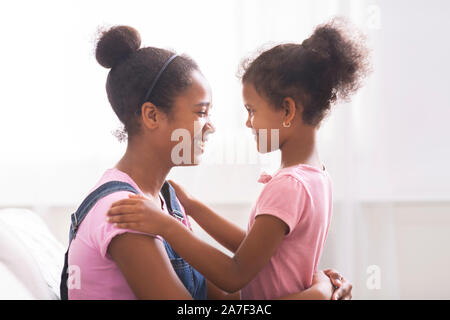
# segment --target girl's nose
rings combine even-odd
[[[209,119],[206,125],[208,127],[207,130],[210,133],[214,133],[216,130],[214,126],[210,120]]]
[[[251,123],[250,118],[249,116],[246,122],[246,125],[248,128],[252,128],[252,124]]]

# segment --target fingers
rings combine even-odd
[[[118,205],[114,207],[112,207],[110,208],[107,213],[107,216],[114,216],[119,215],[136,213],[138,210],[137,206],[135,205]]]
[[[343,278],[336,270],[332,269],[327,269],[323,271],[330,279],[334,286],[339,287],[343,286],[342,285]]]
[[[330,268],[326,269],[322,271],[331,278],[331,276],[336,277],[336,276],[340,276],[339,272],[337,270]]]
[[[337,289],[333,291],[335,292],[333,292],[331,300],[339,300],[341,298],[342,292],[338,292],[340,291],[340,288]]]
[[[116,224],[127,223],[133,223],[142,221],[142,215],[140,214],[129,214],[125,215],[120,215],[112,216],[107,219],[109,221],[108,222]]]
[[[345,297],[344,293],[343,293],[341,288],[339,288],[334,291],[332,296],[332,300],[343,300],[344,296]]]
[[[141,231],[139,223],[132,222],[130,223],[118,223],[114,224],[114,226],[120,229],[130,229],[132,230]]]
[[[177,183],[172,180],[168,180],[169,183],[175,188],[180,188],[180,187]]]
[[[127,199],[122,199],[115,202],[110,206],[112,207],[124,205],[134,205],[140,202],[141,201],[140,198],[129,198]]]
[[[351,283],[345,281],[345,283],[339,288],[334,291],[332,296],[332,300],[350,300],[352,297],[351,293],[352,287]]]
[[[330,280],[335,287],[340,288],[342,285],[342,279],[341,279],[330,277]]]
[[[129,198],[139,199],[148,200],[150,199],[141,194],[129,194]]]
[[[180,194],[184,193],[181,186],[176,183],[172,180],[169,180],[169,182],[172,186],[174,188],[175,192],[177,195]]]

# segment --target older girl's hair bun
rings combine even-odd
[[[141,39],[137,30],[128,26],[115,26],[101,32],[98,41],[97,40],[95,55],[99,64],[106,68],[113,68],[121,62],[125,60],[139,49],[141,45]]]

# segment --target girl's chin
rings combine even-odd
[[[201,154],[194,156],[190,163],[182,163],[176,166],[182,167],[186,167],[197,166],[201,163],[202,159],[202,154]]]
[[[257,148],[257,152],[263,154],[265,154],[273,152],[279,150],[279,148],[274,150],[269,149],[264,151],[262,151],[259,147],[258,145]]]
[[[199,147],[195,150],[194,151],[192,158],[193,158],[192,162],[192,166],[199,165],[202,160],[204,152],[204,146],[200,146],[202,147]]]
[[[199,162],[190,164],[183,164],[177,166],[179,167],[189,167],[198,166],[200,164],[200,160]]]

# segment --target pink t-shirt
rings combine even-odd
[[[119,229],[106,220],[106,214],[113,203],[119,200],[128,198],[128,195],[133,193],[126,191],[120,191],[111,194],[99,200],[89,212],[79,227],[77,234],[70,246],[68,260],[69,269],[68,294],[69,299],[108,299],[112,300],[125,299],[136,299],[123,274],[107,252],[110,241],[116,236],[127,232],[143,234],[144,233],[126,229]],[[125,173],[115,168],[106,171],[91,192],[101,185],[109,181],[122,181],[131,184],[137,191],[142,192],[135,182]],[[162,196],[160,196],[163,210],[168,212]],[[185,225],[190,228],[189,222],[183,210]],[[162,241],[160,236],[155,237]],[[153,237],[154,235],[146,234]]]
[[[252,210],[248,226],[249,231],[253,225],[257,215],[264,214],[273,215],[286,223],[289,228],[289,232],[284,239],[268,263],[246,287],[241,290],[242,299],[271,299],[302,291],[311,286],[313,275],[317,268],[328,230],[332,213],[332,192],[330,179],[325,169],[321,170],[308,165],[297,165],[292,167],[281,169],[272,177],[266,174],[262,175],[259,182],[266,183],[255,205]]]

